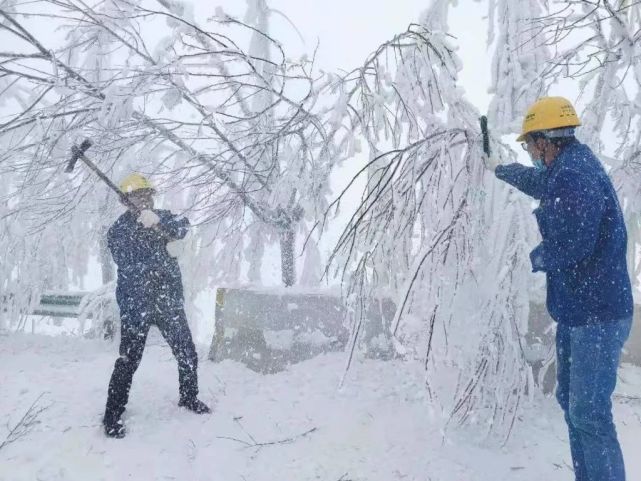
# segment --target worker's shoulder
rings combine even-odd
[[[589,181],[589,179],[598,177],[603,171],[600,161],[588,146],[577,141],[564,148],[555,162],[556,166],[554,178],[563,179],[570,179],[572,178]]]
[[[135,220],[133,216],[130,212],[125,212],[117,218],[114,222],[110,227],[108,231],[108,235],[115,235],[118,231],[122,230],[132,223]]]
[[[561,166],[561,170],[569,169],[588,175],[592,172],[600,170],[601,165],[599,160],[590,147],[578,141],[575,141],[566,146],[561,152],[558,159]]]

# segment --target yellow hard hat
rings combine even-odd
[[[571,102],[563,97],[543,97],[538,100],[529,108],[523,121],[522,132],[517,141],[523,141],[527,135],[533,132],[569,127],[574,127],[582,125]]]
[[[147,178],[142,175],[138,173],[132,173],[123,179],[120,184],[120,189],[123,193],[127,194],[138,190],[149,189],[154,190],[153,186]]]

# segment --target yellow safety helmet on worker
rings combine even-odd
[[[573,135],[574,128],[582,125],[574,107],[570,101],[562,97],[542,97],[533,104],[528,110],[523,121],[521,134],[516,140],[520,142],[525,140],[528,135],[535,133],[541,133],[545,137],[564,137]]]
[[[125,194],[129,194],[136,191],[143,190],[148,190],[155,191],[154,187],[148,179],[139,173],[132,173],[123,179],[120,184],[120,190]]]

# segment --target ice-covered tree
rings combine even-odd
[[[520,130],[523,113],[536,99],[546,93],[546,84],[541,75],[550,57],[549,48],[543,43],[540,35],[532,24],[533,19],[539,18],[543,12],[542,4],[537,0],[494,0],[489,7],[489,26],[488,45],[494,45],[490,91],[492,98],[488,114],[489,122],[495,134],[502,133],[511,134]]]
[[[51,1],[38,4],[2,2],[0,20],[9,49],[1,54],[0,74],[4,93],[12,93],[4,108],[7,120],[0,127],[3,183],[9,186],[2,196],[11,197],[4,222],[22,228],[22,237],[3,229],[3,241],[22,252],[2,270],[2,281],[7,292],[15,292],[18,278],[41,289],[64,288],[69,284],[69,273],[81,278],[87,268],[86,259],[101,252],[96,246],[119,208],[114,197],[89,172],[78,167],[70,179],[62,173],[72,145],[87,137],[94,142],[89,154],[115,181],[132,169],[152,174],[170,207],[187,212],[197,227],[186,263],[190,281],[204,289],[208,281],[238,281],[242,260],[249,260],[251,281],[260,269],[261,245],[274,239],[281,247],[283,284],[295,284],[295,239],[300,228],[324,209],[327,178],[338,158],[326,133],[322,111],[317,104],[323,78],[314,72],[313,59],[288,60],[281,44],[267,32],[270,10],[264,1],[250,1],[245,22],[214,9],[206,26],[199,25],[188,5],[175,0],[141,1],[111,0],[93,5],[71,1]],[[25,275],[26,265],[41,266],[42,273]],[[105,281],[112,276],[105,268]]]
[[[366,186],[358,206],[337,245],[333,259],[348,282],[348,294],[354,314],[353,342],[366,321],[362,300],[385,293],[393,297],[398,308],[391,329],[399,352],[420,357],[426,364],[428,389],[453,422],[475,421],[493,431],[507,434],[518,411],[518,404],[532,381],[520,343],[527,328],[527,252],[524,209],[507,189],[497,189],[494,179],[485,170],[478,123],[479,113],[465,98],[457,77],[460,65],[447,24],[449,2],[437,0],[421,17],[420,22],[379,47],[360,68],[345,76],[337,87],[355,132],[365,138],[371,158],[352,182],[364,177]],[[493,143],[496,155],[507,159],[509,153],[498,141]],[[344,200],[341,194],[332,205],[338,205]]]

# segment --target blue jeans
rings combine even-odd
[[[556,340],[557,362],[557,385],[556,397],[564,412],[569,431],[570,446],[576,481],[625,481],[624,463],[613,420],[611,397],[616,384],[616,377],[622,348],[629,335],[632,323],[632,318],[615,321],[576,327],[559,324],[557,328]]]

